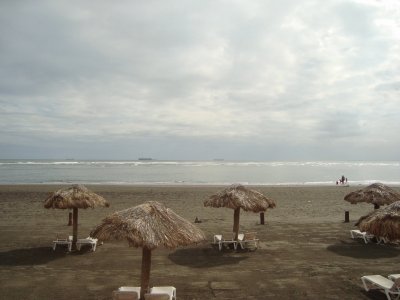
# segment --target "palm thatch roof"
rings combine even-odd
[[[400,201],[397,201],[383,208],[374,211],[365,216],[361,217],[355,225],[359,227],[360,231],[364,231],[380,237],[384,237],[390,240],[396,240],[400,239]]]
[[[233,185],[218,193],[211,196],[206,200],[204,202],[204,206],[217,207],[225,207],[230,208],[236,210],[238,207],[246,211],[256,212],[262,212],[269,208],[274,208],[276,205],[274,201],[257,191],[249,189],[240,184],[238,185]]]
[[[89,235],[96,237],[101,240],[107,240],[114,239],[118,240],[127,239],[130,246],[139,247],[145,247],[149,249],[154,249],[160,246],[171,249],[181,246],[198,243],[206,239],[203,232],[194,225],[171,210],[159,202],[154,201],[150,201],[143,204],[114,213],[103,220]]]
[[[45,208],[53,208],[64,209],[81,208],[85,209],[88,208],[93,208],[97,206],[101,206],[108,207],[109,203],[101,196],[91,191],[82,185],[73,185],[69,187],[63,188],[55,192],[46,199],[44,205]]]
[[[356,191],[350,193],[345,196],[344,199],[352,204],[357,204],[355,203],[362,202],[371,203],[375,205],[382,206],[380,205],[390,204],[396,201],[400,201],[400,193],[399,193],[387,186],[380,183],[375,183]]]

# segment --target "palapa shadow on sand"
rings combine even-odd
[[[368,292],[363,289],[359,291],[366,297],[366,298],[376,300],[387,300],[387,299],[386,295],[381,291],[383,290],[375,289],[376,290],[372,289],[368,291]]]
[[[91,250],[91,247],[87,246],[81,246],[83,247],[79,250],[69,252],[69,253],[67,254],[76,256],[87,255],[93,254],[96,253]]]
[[[35,265],[39,265],[48,263],[54,260],[59,259],[64,257],[68,254],[63,251],[53,251],[51,247],[37,247],[33,248],[26,248],[10,250],[11,251],[0,252],[0,265],[5,266],[12,266]]]
[[[194,268],[209,268],[216,267],[224,265],[229,265],[238,264],[239,262],[248,258],[247,256],[236,256],[236,252],[220,252],[217,250],[210,248],[190,248],[186,249],[179,249],[172,253],[167,257],[176,264]]]
[[[400,255],[400,249],[396,248],[392,246],[385,245],[371,244],[365,244],[364,242],[352,241],[351,242],[341,241],[342,242],[328,246],[327,249],[328,250],[342,256],[352,257],[358,259],[371,259],[388,258],[392,258]]]

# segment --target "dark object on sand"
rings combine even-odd
[[[63,188],[55,192],[45,200],[44,207],[46,208],[69,209],[73,209],[73,236],[72,249],[76,251],[76,246],[78,231],[78,209],[94,208],[100,206],[105,207],[109,207],[109,203],[101,196],[91,191],[82,185],[73,185],[69,187]]]
[[[144,294],[148,292],[150,275],[151,261],[151,251],[159,247],[164,247],[169,249],[173,249],[182,246],[199,243],[205,239],[204,233],[189,221],[183,218],[159,202],[154,201],[150,201],[143,204],[114,213],[104,219],[90,234],[92,236],[102,240],[121,240],[126,239],[131,247],[142,247],[141,293],[140,298],[144,300]]]
[[[360,218],[356,224],[359,227],[360,231],[367,232],[376,236],[387,239],[390,241],[400,240],[400,201],[397,201],[381,209],[375,210],[367,215]]]
[[[349,219],[350,221],[349,216],[349,211],[345,211],[345,221],[343,222],[348,223],[349,223]]]
[[[360,202],[364,202],[374,204],[374,208],[377,209],[382,205],[387,205],[400,200],[400,193],[381,183],[375,183],[356,191],[350,193],[345,196],[343,200],[350,202],[351,204],[355,204]]]
[[[249,189],[241,185],[233,185],[218,193],[211,196],[204,202],[204,206],[217,207],[215,208],[224,207],[234,209],[234,218],[233,231],[235,235],[234,239],[237,240],[238,236],[239,226],[240,211],[241,207],[244,211],[249,211],[257,213],[261,212],[265,212],[269,208],[274,208],[276,205],[273,200],[268,198],[259,192],[254,190]]]
[[[265,213],[264,212],[260,212],[260,224],[263,225],[265,224]]]
[[[69,212],[68,221],[68,226],[72,226],[73,224],[73,213],[71,212]]]

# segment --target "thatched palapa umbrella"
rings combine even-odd
[[[273,200],[268,198],[259,192],[254,190],[249,189],[241,185],[233,185],[218,193],[211,196],[206,200],[204,202],[204,206],[214,207],[218,208],[223,207],[234,209],[234,218],[233,231],[235,235],[234,239],[237,240],[238,237],[239,227],[240,210],[241,208],[245,211],[249,211],[257,213],[266,211],[269,208],[274,208],[276,205]]]
[[[91,233],[92,236],[102,240],[108,240],[112,239],[119,240],[126,239],[131,247],[142,247],[141,291],[140,299],[144,299],[144,294],[148,291],[151,265],[151,251],[161,246],[171,249],[182,246],[198,243],[205,239],[203,232],[194,225],[171,210],[162,204],[155,201],[150,201],[143,204],[114,213],[104,219]]]
[[[351,192],[344,197],[344,200],[350,202],[351,204],[355,204],[361,202],[371,203],[374,204],[374,208],[377,209],[382,205],[386,205],[400,200],[400,193],[399,193],[387,186],[380,183],[375,183],[356,191]]]
[[[397,201],[381,209],[375,210],[367,215],[360,218],[356,225],[362,231],[370,233],[376,236],[382,237],[391,240],[396,240],[400,239],[400,201]]]
[[[72,186],[61,189],[55,192],[45,200],[44,207],[46,208],[73,209],[73,238],[72,249],[76,250],[76,246],[78,231],[78,209],[94,208],[98,206],[109,207],[109,203],[102,197],[91,191],[82,185],[72,185]]]

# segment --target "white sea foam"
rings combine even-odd
[[[263,166],[278,167],[287,166],[291,167],[295,166],[324,167],[340,166],[351,167],[376,166],[387,166],[400,167],[400,162],[396,161],[385,161],[381,162],[375,161],[340,161],[336,162],[328,161],[160,161],[155,160],[149,161],[73,161],[68,160],[44,161],[39,160],[35,161],[26,161],[22,160],[20,161],[0,160],[0,165],[130,165],[137,166],[166,165],[198,167],[219,166],[257,166],[261,167]]]
[[[351,185],[363,185],[378,181],[390,185],[400,185],[400,162],[372,162],[364,161],[350,162],[318,161],[314,162],[310,161],[287,162],[231,161],[118,161],[106,160],[102,161],[90,160],[85,161],[73,160],[0,160],[0,184],[36,183],[67,184],[71,183],[102,184],[130,184],[141,185],[146,184],[169,185],[226,185],[234,183],[239,183],[253,185],[335,185],[338,178],[345,174]]]
[[[203,182],[167,181],[121,181],[101,181],[103,182],[95,181],[85,180],[83,181],[57,181],[35,182],[35,184],[54,185],[66,185],[80,183],[80,184],[95,185],[121,185],[144,186],[154,185],[159,186],[227,186],[233,184],[239,184],[253,186],[338,186],[333,182],[328,181],[320,182],[278,182],[274,183],[258,182],[230,182],[226,181],[216,182]],[[400,181],[382,181],[368,180],[366,181],[359,181],[349,182],[347,186],[363,186],[378,182],[382,183],[389,186],[400,186]],[[15,183],[18,184],[31,184],[25,182]],[[338,187],[342,187],[339,184]]]

